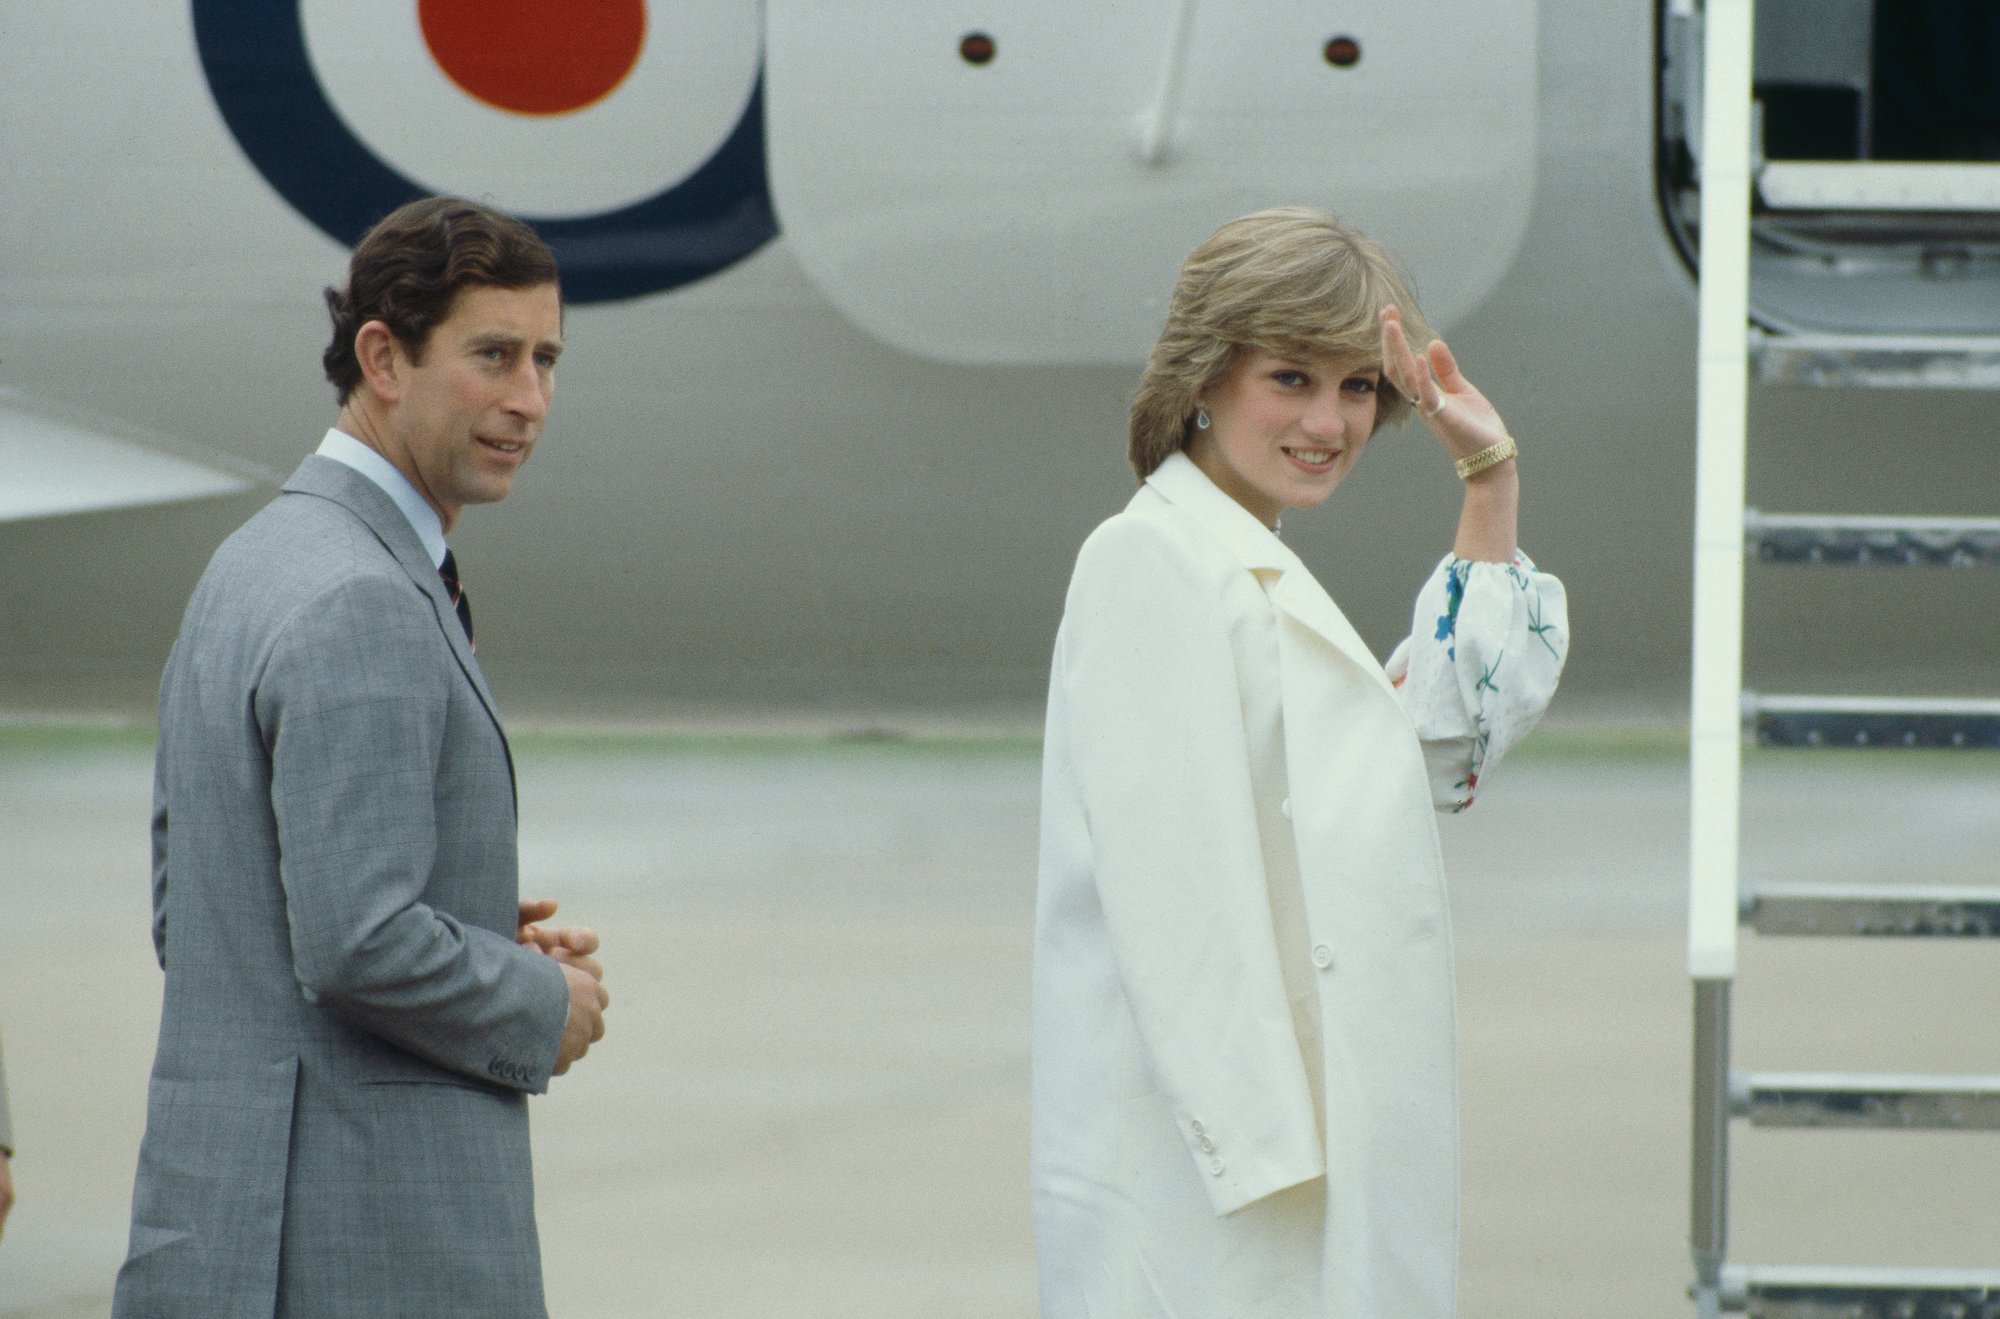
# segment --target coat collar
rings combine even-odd
[[[335,459],[310,454],[283,487],[285,492],[319,496],[344,507],[366,525],[431,602],[442,632],[496,727],[500,727],[497,705],[484,679],[439,572],[413,525],[394,500],[368,477]]]
[[[440,516],[405,474],[391,463],[381,452],[335,426],[329,429],[316,452],[361,472],[389,496],[416,532],[433,565],[441,565],[448,550]]]
[[[1147,486],[1197,523],[1258,579],[1274,606],[1317,634],[1370,675],[1388,692],[1394,692],[1379,662],[1339,608],[1297,556],[1276,534],[1219,487],[1183,452],[1175,452],[1145,480]]]
[[[1174,452],[1146,480],[1146,484],[1201,525],[1251,571],[1280,573],[1305,572],[1303,564],[1269,528],[1218,486],[1183,452]]]

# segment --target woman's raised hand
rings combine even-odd
[[[1456,461],[1507,439],[1505,424],[1485,396],[1462,374],[1451,351],[1441,339],[1432,341],[1421,355],[1413,350],[1404,331],[1399,311],[1392,303],[1380,313],[1382,364],[1387,382],[1412,403],[1413,409]]]

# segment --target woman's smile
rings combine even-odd
[[[1330,471],[1334,461],[1339,455],[1341,451],[1337,449],[1284,447],[1281,451],[1295,464],[1305,471],[1317,475]]]

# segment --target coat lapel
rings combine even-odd
[[[483,677],[444,583],[418,536],[394,501],[368,478],[339,462],[316,454],[308,456],[282,489],[326,498],[348,509],[369,528],[431,602],[438,623],[454,656],[505,744],[505,736],[495,701]],[[509,770],[512,776],[511,748],[508,749]]]
[[[1146,484],[1204,528],[1258,579],[1274,607],[1329,643],[1393,696],[1393,689],[1376,657],[1296,554],[1247,510],[1214,484],[1184,453],[1174,453],[1147,479]]]

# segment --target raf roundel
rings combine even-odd
[[[565,299],[573,304],[621,300],[667,291],[720,272],[768,244],[778,230],[766,179],[761,34],[756,4],[679,6],[619,0],[191,0],[197,49],[217,109],[242,150],[274,190],[313,224],[342,244],[353,244],[380,217],[409,199],[432,193],[470,195],[530,222],[554,250],[562,267]]]
[[[425,44],[441,69],[468,94],[499,109],[525,115],[554,115],[576,112],[605,98],[630,74],[642,51],[646,25],[645,0],[600,0],[562,5],[530,0],[418,0],[418,17]]]

